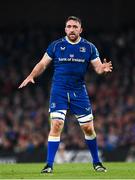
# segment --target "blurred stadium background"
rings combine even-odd
[[[114,70],[111,75],[103,76],[98,76],[91,68],[86,76],[87,88],[93,107],[95,119],[95,125],[97,133],[99,147],[101,158],[105,161],[126,161],[128,162],[135,161],[135,14],[134,10],[135,4],[135,0],[93,0],[67,0],[37,0],[39,1],[25,0],[20,1],[14,0],[1,0],[0,3],[0,163],[29,162],[42,162],[46,160],[47,142],[47,138],[49,130],[48,105],[53,68],[51,67],[36,80],[36,85],[31,85],[21,90],[16,89],[20,83],[30,72],[34,66],[43,55],[47,47],[50,42],[63,36],[64,32],[65,19],[70,15],[78,16],[82,19],[84,30],[83,37],[93,42],[99,50],[101,58],[105,57],[113,61]],[[77,122],[72,115],[68,113],[62,136],[62,141],[56,158],[56,162],[86,162],[90,159],[83,139],[83,135],[80,130]]]

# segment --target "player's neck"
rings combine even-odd
[[[69,40],[69,38],[67,36],[65,37],[67,41],[71,44],[78,44],[80,42],[81,38],[80,35],[76,41],[73,41]]]

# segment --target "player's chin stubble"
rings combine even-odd
[[[70,41],[75,42],[78,38],[79,37],[74,34],[70,34],[68,37]]]

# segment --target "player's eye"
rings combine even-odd
[[[72,27],[76,29],[79,27],[75,25]]]
[[[72,28],[77,29],[78,27],[79,26],[73,25],[74,26],[69,25],[65,26],[68,28]]]
[[[71,25],[67,25],[67,28],[71,28]]]

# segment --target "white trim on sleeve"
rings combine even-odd
[[[97,58],[90,60],[93,61],[97,61],[101,59],[99,58],[98,56]]]
[[[45,54],[49,60],[52,60],[52,58],[48,55],[47,51]]]

